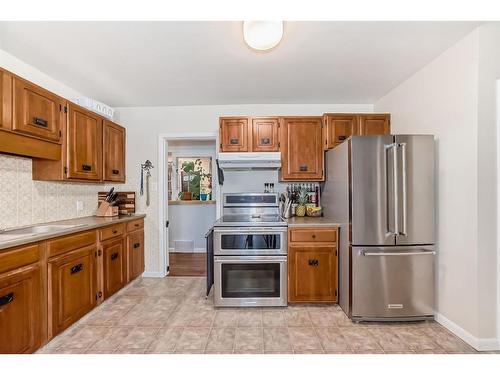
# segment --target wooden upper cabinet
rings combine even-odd
[[[28,353],[34,352],[41,344],[42,338],[41,328],[42,322],[41,312],[43,304],[42,295],[41,274],[39,264],[30,265],[7,273],[0,274],[0,353],[5,354]]]
[[[364,135],[386,135],[390,134],[390,114],[364,114],[359,116],[359,134]]]
[[[330,149],[341,143],[350,136],[353,135],[358,134],[358,120],[356,115],[352,114],[324,114],[324,142],[325,149]]]
[[[256,117],[251,119],[251,124],[252,130],[251,129],[252,138],[252,151],[256,152],[275,151],[279,151],[279,117]]]
[[[324,160],[322,126],[322,117],[282,117],[280,127],[281,132],[280,137],[282,158],[281,179],[285,181],[319,181],[324,179]]]
[[[4,70],[0,69],[0,129],[10,130],[12,125],[12,78],[11,74]]]
[[[103,131],[103,158],[104,164],[103,168],[104,172],[104,181],[125,182],[125,150],[126,132],[124,128],[108,120],[104,120]]]
[[[93,180],[102,180],[102,145],[103,121],[100,116],[92,112],[70,103],[68,107],[68,121],[66,138],[67,146],[67,177],[72,179]]]
[[[249,145],[249,118],[245,117],[224,117],[220,119],[220,151],[225,152],[246,152],[250,150]]]
[[[14,87],[13,102],[13,115],[12,130],[18,132],[46,140],[60,143],[61,138],[61,125],[64,115],[66,101],[62,98],[38,86],[18,77],[14,77],[13,82]]]
[[[95,252],[97,251],[96,244],[78,249],[49,261],[48,272],[51,280],[49,294],[49,306],[51,325],[51,337],[56,335],[75,322],[93,308],[96,303],[96,292],[97,276]]]

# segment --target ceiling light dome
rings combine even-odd
[[[243,21],[243,33],[245,42],[252,48],[261,51],[268,50],[276,46],[281,40],[283,36],[283,21]]]

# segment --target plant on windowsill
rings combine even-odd
[[[207,180],[211,181],[211,174],[206,172],[203,167],[201,159],[197,159],[194,161],[187,161],[183,162],[181,167],[182,171],[189,180],[187,192],[182,192],[182,200],[199,200],[200,196],[202,181]]]

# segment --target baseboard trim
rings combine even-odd
[[[494,338],[481,339],[476,337],[469,332],[464,329],[454,322],[442,315],[443,314],[435,313],[435,320],[454,334],[470,345],[475,349],[480,351],[500,350],[500,347],[498,339]]]
[[[142,274],[142,277],[161,278],[167,276],[158,271],[150,272],[152,271],[147,271]]]

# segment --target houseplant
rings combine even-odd
[[[200,200],[200,187],[202,180],[209,179],[211,178],[211,174],[206,172],[203,167],[201,159],[198,158],[193,161],[184,161],[182,164],[181,169],[183,173],[183,177],[181,178],[187,177],[188,181],[187,192],[183,192],[183,200]]]

